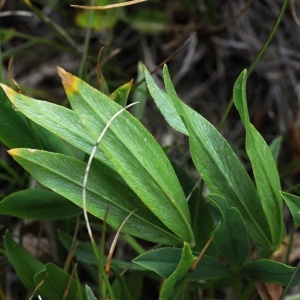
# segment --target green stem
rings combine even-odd
[[[274,26],[268,38],[257,55],[255,59],[249,67],[248,70],[247,79],[254,69],[272,40],[282,20],[287,6],[289,2],[289,0],[285,0],[282,6],[280,13]],[[233,98],[231,98],[230,102],[229,102],[221,119],[220,124],[218,127],[219,132],[221,130],[228,115],[232,107],[233,103]]]
[[[290,286],[293,281],[294,278],[298,272],[300,268],[300,261],[299,261],[290,279],[290,280],[284,289],[279,300],[284,300],[286,294]]]
[[[16,184],[21,185],[23,184],[23,180],[21,176],[7,163],[0,159],[0,167],[4,169],[10,176],[4,175],[6,174],[1,174],[0,177],[3,180],[5,180],[11,183],[18,183]]]
[[[28,1],[24,1],[25,3],[36,15],[54,34],[58,34],[59,37],[61,37],[71,46],[77,51],[78,51],[78,47],[77,47],[76,43],[66,31],[56,23],[53,21],[41,11],[36,7],[32,5],[32,3]]]
[[[91,39],[92,27],[94,16],[94,10],[89,10],[88,15],[88,24],[86,32],[85,37],[83,52],[82,56],[81,61],[79,72],[79,76],[81,79],[85,79],[84,73],[85,73],[87,59],[88,55],[90,40]],[[91,0],[90,2],[90,6],[94,6],[95,4],[95,0]]]
[[[243,290],[242,297],[241,295],[241,300],[247,300],[251,298],[251,295],[253,291],[254,285],[254,283],[253,282],[249,282],[245,288]]]
[[[234,286],[236,297],[236,299],[241,299],[242,294],[241,293],[241,286],[240,277],[237,275],[235,275],[234,278]]]
[[[127,234],[122,234],[123,241],[124,240],[125,240],[127,244],[131,246],[135,251],[138,255],[140,255],[146,252],[146,250],[138,243],[136,239],[131,236]]]
[[[285,257],[285,264],[289,265],[288,264],[289,262],[289,258],[292,248],[293,241],[294,237],[294,234],[297,228],[295,224],[294,223],[291,227],[290,234],[289,233],[290,238],[289,236],[289,241],[287,247],[287,251]]]

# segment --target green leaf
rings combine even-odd
[[[177,96],[170,78],[166,65],[164,68],[164,78],[167,91],[177,110],[178,114],[180,114],[188,128],[191,154],[194,164],[205,182],[211,193],[221,195],[228,201],[228,207],[234,207],[240,212],[244,219],[250,236],[261,245],[262,245],[265,251],[269,253],[272,246],[272,239],[270,230],[266,216],[263,210],[260,198],[249,176],[227,141],[221,135],[216,128],[199,114],[182,102]]]
[[[176,299],[181,291],[189,273],[189,271],[192,265],[196,258],[197,257],[194,257],[191,251],[190,247],[186,242],[182,250],[182,255],[180,260],[176,268],[172,274],[166,279],[162,286],[160,296],[161,299]]]
[[[90,265],[98,267],[99,265],[92,246],[90,242],[77,241],[76,246],[75,252],[75,256],[77,261],[87,265]],[[145,271],[145,269],[137,265],[131,265],[133,264],[122,260],[112,259],[112,265],[116,266],[120,269],[124,270],[130,268],[131,271]],[[58,233],[59,239],[63,246],[67,251],[70,251],[71,246],[73,237],[61,231],[58,231]],[[107,258],[106,255],[103,260],[105,264]]]
[[[170,27],[168,18],[166,18],[166,14],[162,11],[149,9],[144,9],[137,11],[137,13],[129,16],[131,17],[127,20],[131,27],[132,27],[137,30],[143,34],[154,34],[156,33],[168,31]]]
[[[199,190],[199,187],[195,188],[196,183],[183,169],[173,162],[172,164],[182,187],[188,200],[188,203],[191,214],[191,221],[196,244],[193,248],[194,251],[201,251],[204,247],[211,236],[212,231],[215,229],[215,225],[214,220],[212,216],[211,210],[211,203],[203,196]],[[211,256],[216,256],[217,254],[215,246],[211,243],[209,247],[205,253]]]
[[[178,244],[182,241],[167,229],[160,221],[136,196],[127,185],[109,176],[98,162],[94,160],[89,173],[89,178],[87,186],[87,211],[98,218],[103,219],[108,208],[107,223],[111,225],[114,229],[118,229],[124,220],[132,211],[137,210],[128,220],[123,228],[124,231],[144,239],[159,243],[170,245]],[[80,161],[76,159],[62,155],[38,150],[24,149],[14,149],[9,151],[15,160],[19,163],[39,181],[45,186],[57,193],[68,199],[82,208],[82,185],[86,167],[86,163]]]
[[[65,272],[61,269],[55,265],[51,263],[45,265],[45,270],[37,274],[34,278],[35,284],[38,285],[40,284],[38,291],[38,293],[42,298],[44,300],[63,299],[70,300],[79,299],[79,295],[83,295],[85,293],[81,290],[78,290],[75,280],[70,277],[70,275]],[[84,295],[82,299],[87,299]]]
[[[27,119],[22,113],[12,106],[6,93],[21,95],[4,85],[0,85],[0,141],[10,148],[21,147],[36,148],[50,151],[64,153],[62,154],[72,155],[71,151],[64,142],[55,135]]]
[[[253,281],[253,280],[263,282],[275,282],[285,286],[289,283],[290,280],[295,269],[294,267],[291,267],[281,263],[270,260],[265,259],[261,259],[248,264],[241,269],[240,273],[243,277]],[[291,284],[292,288],[300,283],[300,273],[298,272],[295,276]]]
[[[220,223],[216,229],[213,233],[214,237],[213,241],[222,255],[229,264],[234,271],[238,271],[246,262],[249,256],[250,252],[250,245],[247,231],[245,223],[241,215],[237,209],[233,207],[232,208],[228,208],[226,200],[222,197],[218,195],[208,195],[208,198],[217,206],[220,211],[222,215],[222,219]]]
[[[49,102],[32,99],[16,92],[7,86],[0,84],[4,90],[8,98],[16,108],[34,122],[47,129],[64,140],[85,152],[86,154],[90,154],[96,141],[89,136],[77,115],[71,110]],[[112,169],[111,173],[113,174],[113,167],[112,166],[105,156],[102,151],[98,150],[94,157]],[[21,143],[22,144],[13,145],[13,147],[29,147],[33,149],[38,148],[35,144],[29,145]],[[48,138],[47,134],[44,138]],[[11,128],[14,128],[13,123]],[[21,125],[17,127],[21,127]]]
[[[194,240],[190,224],[190,215],[186,198],[170,162],[160,146],[142,124],[128,112],[124,110],[111,124],[99,146],[106,156],[112,163],[117,171],[123,178],[126,182],[145,204],[163,223],[183,241],[193,244]],[[99,134],[114,115],[120,111],[121,107],[99,91],[93,88],[78,78],[65,71],[60,68],[59,73],[62,78],[64,87],[72,107],[86,129],[87,133],[96,141],[99,136]]]
[[[270,227],[272,239],[272,246],[271,251],[278,249],[284,237],[283,208],[282,198],[280,194],[281,189],[279,175],[275,161],[270,149],[263,138],[250,122],[249,117],[246,99],[246,86],[247,72],[245,69],[240,75],[236,81],[233,92],[233,97],[234,101],[246,130],[246,150],[252,165],[253,173],[255,178],[256,184],[261,200],[262,206]]]
[[[111,270],[112,270],[116,278],[112,286],[112,289],[116,299],[121,300],[125,299],[132,300],[132,298],[126,284],[124,279],[121,275],[119,271],[112,266],[111,265]]]
[[[178,248],[161,248],[155,250],[149,251],[137,257],[133,260],[134,263],[139,265],[154,272],[163,278],[168,278],[176,269],[182,256],[182,249]],[[217,260],[211,257],[204,255],[196,267],[194,271],[190,274],[189,281],[194,281],[216,279],[224,278],[232,276],[232,272],[224,265]],[[193,252],[193,256],[198,256],[200,253]]]
[[[186,135],[188,135],[188,133],[187,129],[175,107],[173,102],[170,98],[168,94],[160,89],[154,81],[148,70],[144,67],[144,71],[147,84],[149,91],[157,106],[165,118],[168,123],[175,129],[180,132]]]
[[[278,137],[272,141],[272,142],[269,146],[271,152],[273,156],[274,160],[276,163],[277,164],[278,164],[278,160],[280,149],[282,145],[282,142],[283,138],[284,137],[280,136]]]
[[[132,86],[132,81],[128,82],[130,83],[127,83],[120,87],[115,90],[109,97],[114,101],[123,107],[127,106],[126,105],[129,93]]]
[[[0,214],[5,215],[9,215],[25,219],[38,220],[53,220],[57,219],[68,218],[77,215],[83,211],[71,202],[63,197],[53,192],[47,190],[39,189],[27,189],[29,190],[24,190],[11,194],[0,202]]]
[[[143,66],[139,61],[137,68],[138,73],[136,81],[137,85],[135,89],[133,90],[132,99],[133,102],[138,102],[138,104],[132,107],[132,114],[139,120],[141,120],[143,113],[144,112],[148,96],[147,86],[146,85],[143,70]]]
[[[147,274],[146,273],[145,271],[144,273],[138,272],[129,272],[131,273],[127,274],[126,279],[127,286],[130,292],[133,299],[134,300],[139,300],[143,298],[144,293],[145,289],[144,284],[144,280]],[[133,266],[133,264],[130,265]]]
[[[29,292],[33,292],[36,286],[34,279],[34,275],[39,272],[45,269],[44,265],[25,250],[18,245],[13,239],[9,231],[6,230],[4,238],[4,244],[7,256],[10,262],[15,270],[17,275],[19,279]]]
[[[87,284],[85,287],[85,288],[87,299],[88,300],[97,300],[97,299],[93,293],[91,289]]]
[[[299,228],[300,224],[300,197],[295,195],[283,192],[281,192],[281,194],[291,213],[293,217],[295,225],[296,224]]]

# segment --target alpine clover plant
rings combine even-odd
[[[112,122],[99,145],[90,169],[86,190],[87,210],[90,214],[105,221],[112,228],[117,230],[128,215],[134,211],[121,230],[125,234],[159,244],[159,248],[141,254],[133,260],[132,273],[145,274],[150,271],[163,279],[159,299],[175,299],[183,297],[186,287],[198,282],[197,288],[214,290],[222,281],[224,285],[232,285],[238,298],[246,300],[253,282],[261,283],[268,282],[294,286],[300,282],[300,275],[296,274],[290,283],[295,268],[272,259],[272,254],[279,249],[285,237],[285,229],[283,217],[283,198],[286,202],[298,227],[300,223],[299,218],[300,201],[298,196],[281,192],[280,181],[273,153],[260,134],[250,122],[246,99],[246,87],[247,71],[243,71],[236,81],[233,91],[233,99],[245,129],[246,137],[246,150],[252,167],[255,183],[250,178],[242,164],[228,143],[211,123],[179,99],[174,88],[166,65],[163,72],[166,91],[160,90],[148,71],[144,69],[146,83],[150,94],[169,125],[189,138],[190,150],[193,161],[210,194],[204,195],[198,186],[187,202],[187,198],[195,183],[167,158],[166,154],[145,127],[129,111],[124,111]],[[59,68],[59,74],[72,109],[27,97],[2,84],[0,91],[0,140],[10,148],[9,154],[43,186],[39,188],[23,190],[8,196],[0,202],[0,213],[26,219],[45,220],[71,217],[80,213],[82,206],[82,184],[87,163],[83,157],[90,154],[99,135],[109,121],[126,104],[132,83],[127,83],[108,96],[90,86],[82,80]],[[9,231],[4,236],[5,253],[28,292],[41,294],[42,299],[61,299],[67,290],[66,299],[95,299],[92,290],[88,287],[84,288],[77,277],[72,276],[52,263],[43,264],[28,253],[14,241]],[[119,272],[128,267],[128,262],[112,261],[112,267],[118,286],[105,281],[111,299],[134,299]],[[75,255],[77,260],[97,266],[98,262],[89,245],[79,241]],[[66,249],[70,249],[71,237],[59,231],[59,239]],[[211,236],[213,241],[205,253],[200,253]]]

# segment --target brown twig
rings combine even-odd
[[[165,64],[170,60],[179,52],[194,38],[197,33],[195,31],[184,43],[183,45],[182,45],[178,48],[169,56],[163,61],[153,70],[150,73],[151,75],[155,73]],[[145,81],[145,78],[136,83],[135,88],[137,87]]]
[[[193,272],[196,267],[204,255],[204,254],[210,245],[214,237],[214,236],[213,234],[206,244],[193,264],[190,269],[190,272]]]
[[[105,269],[106,274],[108,274],[110,270],[110,266],[113,254],[119,237],[121,230],[125,224],[126,222],[129,218],[136,210],[134,210],[128,215],[122,223],[115,236],[113,241],[108,255],[106,264]]]
[[[9,61],[8,68],[8,75],[10,79],[16,87],[17,91],[17,92],[21,94],[22,92],[20,87],[18,83],[14,80],[13,75],[13,70],[12,72],[13,66],[13,56],[12,56]]]

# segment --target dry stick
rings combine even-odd
[[[183,48],[194,38],[197,33],[195,31],[184,43],[184,44],[177,49],[166,59],[157,66],[157,68],[156,68],[151,72],[149,73],[152,74],[153,74],[165,64],[171,59]]]
[[[77,245],[77,238],[79,230],[80,220],[79,215],[76,219],[75,227],[71,244],[70,249],[69,251],[63,267],[63,270],[66,272],[68,272],[69,267],[73,258],[74,257]]]
[[[106,264],[105,268],[105,272],[108,274],[110,270],[110,265],[113,254],[114,251],[120,234],[121,230],[129,218],[136,210],[134,210],[128,215],[122,223],[115,236],[113,241],[108,255]]]
[[[13,56],[12,56],[9,61],[8,68],[8,73],[9,77],[13,83],[16,87],[18,93],[22,94],[22,92],[20,87],[16,81],[14,80],[13,75],[13,70],[12,72],[13,64]]]
[[[97,61],[97,74],[100,87],[101,92],[104,92],[103,79],[103,77],[101,69],[101,58],[104,48],[105,47],[101,47],[101,48],[98,54]]]
[[[85,218],[86,225],[90,239],[93,245],[95,244],[92,233],[88,218],[87,210],[86,205],[86,188],[88,177],[88,176],[92,161],[99,145],[104,135],[108,129],[114,119],[125,110],[130,107],[138,103],[139,102],[135,102],[130,104],[123,108],[114,115],[113,116],[106,125],[96,142],[92,150],[91,154],[89,158],[85,172],[83,183],[83,188],[82,193],[84,218]]]
[[[130,1],[129,1],[121,3],[107,5],[101,6],[86,6],[76,5],[72,5],[70,6],[76,8],[89,9],[102,10],[114,8],[128,6],[144,2],[149,1],[147,0],[132,0]]]
[[[189,271],[192,272],[193,272],[196,267],[197,266],[199,262],[202,258],[207,249],[210,245],[214,237],[214,235],[212,235],[210,239],[208,241],[205,246],[200,253],[196,260],[191,267]]]
[[[195,31],[184,43],[183,45],[182,45],[178,48],[168,57],[158,65],[155,69],[150,72],[151,75],[155,73],[165,64],[170,60],[179,52],[194,38],[197,33]],[[145,78],[135,84],[135,87],[137,87],[145,81]]]
[[[79,52],[80,52],[80,50],[77,45],[75,41],[61,26],[56,23],[46,15],[42,12],[29,1],[31,0],[24,0],[25,4],[41,19],[44,23],[50,27],[50,29],[53,29],[63,37],[69,44],[70,45]]]
[[[295,2],[296,1],[292,0],[290,4],[290,7],[292,15],[294,19],[294,20],[299,27],[300,25],[300,20],[297,15],[295,4]]]
[[[73,281],[75,270],[77,267],[77,262],[73,267],[68,283],[63,295],[63,299],[62,300],[68,299],[67,298],[70,290],[71,284]]]
[[[36,294],[38,290],[42,285],[45,281],[48,276],[48,273],[46,273],[45,276],[42,281],[38,284],[30,297],[29,299],[28,297],[28,300],[32,300],[35,295]],[[39,295],[38,294],[39,299],[41,299]]]

